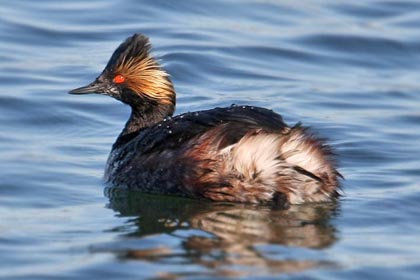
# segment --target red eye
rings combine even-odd
[[[113,82],[117,84],[120,84],[125,82],[125,77],[119,74],[117,75],[113,78]]]

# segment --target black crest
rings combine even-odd
[[[106,67],[106,69],[113,71],[119,67],[117,66],[124,65],[128,60],[133,59],[140,60],[145,59],[149,56],[151,45],[148,37],[142,34],[134,34],[126,39],[114,52],[109,61]]]

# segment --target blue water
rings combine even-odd
[[[116,0],[94,1],[27,1],[0,2],[0,279],[182,279],[242,277],[251,279],[279,277],[297,279],[417,279],[420,274],[420,66],[420,1],[257,1],[152,1]],[[233,103],[268,107],[282,114],[288,123],[302,122],[313,127],[336,149],[341,165],[340,171],[345,177],[341,200],[336,204],[294,206],[288,210],[276,210],[259,206],[204,202],[123,192],[104,193],[103,170],[110,148],[130,113],[127,107],[106,96],[70,96],[67,91],[87,83],[97,76],[119,43],[134,32],[141,32],[149,36],[154,46],[154,53],[171,75],[178,94],[177,113],[229,105]]]

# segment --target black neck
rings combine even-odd
[[[160,104],[158,105],[150,106],[132,107],[132,111],[129,119],[126,124],[124,129],[121,134],[122,135],[130,134],[138,131],[144,128],[152,126],[161,121],[168,116],[172,116],[174,110],[173,106],[169,105]]]
[[[129,141],[138,134],[141,130],[152,126],[160,122],[166,117],[173,115],[175,108],[175,94],[173,94],[172,99],[168,102],[163,103],[161,100],[155,100],[135,93],[129,90],[124,90],[121,95],[116,99],[118,99],[131,107],[131,114],[123,130],[114,144],[114,148]]]
[[[123,130],[118,137],[114,144],[112,148],[115,149],[128,142],[132,139],[137,136],[140,131],[144,129],[152,126],[160,122],[165,118],[172,115],[174,111],[174,106],[166,105],[162,105],[156,107],[152,109],[140,108],[132,108],[131,114]]]
[[[120,134],[117,140],[114,144],[113,149],[129,141],[138,134],[141,130],[154,125],[162,121],[165,117],[172,116],[174,112],[174,105],[170,104],[158,104],[155,102],[148,102],[143,100],[142,104],[137,106],[130,104],[132,111],[130,117],[127,122],[123,130]]]

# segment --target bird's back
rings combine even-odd
[[[152,193],[173,194],[191,197],[201,197],[218,201],[232,201],[257,203],[276,202],[302,203],[309,201],[325,201],[330,200],[337,195],[336,189],[338,173],[335,168],[331,153],[321,140],[312,135],[308,130],[300,126],[288,127],[283,121],[280,115],[264,108],[245,106],[232,106],[227,108],[217,108],[209,110],[189,113],[166,119],[155,125],[120,137],[115,143],[107,164],[106,178],[113,185]]]

